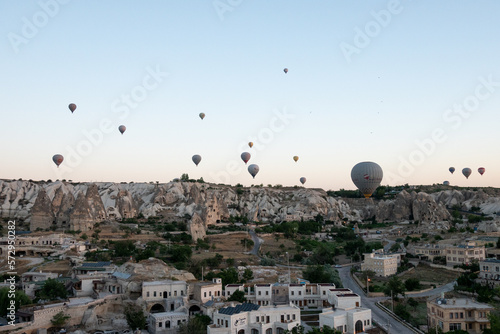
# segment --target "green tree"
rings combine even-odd
[[[65,300],[68,296],[68,292],[64,284],[55,279],[49,278],[45,282],[40,290],[36,291],[35,295],[36,295],[37,299],[50,301],[55,300]]]
[[[133,329],[145,329],[147,324],[146,317],[144,314],[143,310],[138,306],[134,304],[129,304],[131,305],[126,306],[124,312],[128,326]]]
[[[245,294],[244,291],[238,290],[237,289],[228,299],[228,301],[236,301],[242,303],[246,302],[248,300],[245,298]]]
[[[180,181],[184,182],[188,182],[189,181],[189,177],[187,173],[183,173],[181,176]]]
[[[206,315],[200,315],[198,314],[192,317],[186,322],[180,324],[177,329],[177,334],[207,334],[207,327],[211,322],[211,318]]]
[[[303,271],[303,275],[305,279],[311,282],[318,283],[334,283],[338,288],[343,287],[337,270],[335,270],[332,266],[328,265],[313,265],[308,267]]]
[[[242,277],[245,282],[253,279],[254,278],[253,273],[253,272],[250,268],[246,268],[243,273]]]
[[[488,316],[488,318],[490,322],[490,328],[484,330],[483,333],[484,334],[496,334],[500,333],[500,318],[498,315],[491,313]]]
[[[68,315],[64,314],[64,312],[62,311],[53,316],[53,317],[51,320],[52,327],[53,326],[57,328],[62,328],[71,317]]]
[[[222,286],[224,286],[228,284],[234,284],[238,282],[238,272],[234,267],[230,267],[223,270],[219,272],[219,276],[222,280]]]
[[[412,291],[417,290],[421,288],[420,280],[417,278],[410,278],[406,280],[404,284],[407,291]]]
[[[397,301],[397,296],[400,294],[404,295],[406,288],[405,290],[405,286],[403,283],[397,276],[393,276],[388,282],[384,290],[384,294],[387,296],[391,296],[392,295]]]
[[[407,307],[403,304],[399,304],[395,306],[394,313],[403,319],[407,321],[409,321],[411,317],[411,315],[406,308]]]
[[[135,255],[137,249],[133,242],[131,240],[128,240],[124,241],[119,241],[115,242],[113,247],[114,249],[114,256],[117,257],[129,257]]]
[[[11,298],[9,296],[9,287],[0,288],[0,316],[4,316],[7,315],[7,309],[10,305]],[[21,290],[16,290],[14,299],[15,301],[15,309],[17,310],[24,305],[28,305],[32,303],[31,299]]]

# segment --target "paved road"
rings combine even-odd
[[[361,289],[352,278],[350,274],[350,265],[342,268],[338,269],[343,286],[350,289],[361,297],[361,306],[372,309],[372,319],[378,323],[382,327],[390,333],[407,334],[413,334],[415,333],[391,317],[386,313],[380,309],[375,305],[375,303],[386,298],[367,298]]]
[[[254,255],[258,256],[258,252],[263,241],[263,240],[259,238],[253,229],[251,229],[250,228],[249,233],[254,243],[254,246],[251,252],[249,252],[253,255]]]

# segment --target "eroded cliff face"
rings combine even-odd
[[[450,220],[450,215],[446,207],[458,206],[466,210],[472,207],[479,207],[482,213],[489,214],[500,212],[500,198],[492,196],[481,190],[446,190],[430,194],[403,190],[394,199],[384,200],[330,197],[323,189],[301,188],[237,187],[204,183],[178,182],[170,182],[165,184],[147,183],[87,183],[12,181],[0,180],[0,216],[28,221],[32,230],[49,228],[55,226],[60,229],[91,230],[94,224],[106,220],[119,220],[136,217],[140,214],[146,216],[160,216],[169,221],[187,221],[190,232],[197,237],[203,237],[208,227],[221,221],[227,221],[231,215],[247,217],[251,221],[283,221],[312,219],[319,214],[326,220],[341,224],[346,221],[360,221],[374,217],[379,221],[397,221],[413,220],[423,222],[437,222]]]

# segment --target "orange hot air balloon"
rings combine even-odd
[[[294,156],[293,159],[296,163],[299,159],[299,157],[298,156]]]
[[[284,68],[284,70],[283,70],[285,74],[288,73],[288,68]]]
[[[126,126],[122,125],[121,124],[118,128],[121,134],[123,135],[123,134],[126,130]]]
[[[251,149],[252,148],[254,144],[252,143],[254,142],[249,142],[248,145]]]
[[[484,167],[480,167],[479,169],[478,167],[478,173],[479,171],[480,175],[483,175],[485,171],[485,168]]]
[[[68,105],[70,106],[68,106],[71,112],[73,113],[76,109],[77,108],[76,104],[72,103],[70,104]]]
[[[57,154],[52,157],[53,162],[57,165],[58,168],[59,166],[62,162],[63,162],[64,158],[62,155],[58,154]]]

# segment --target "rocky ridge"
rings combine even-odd
[[[500,198],[492,196],[481,190],[446,190],[429,194],[421,192],[403,190],[392,199],[383,200],[330,197],[325,190],[299,187],[287,188],[255,187],[246,188],[204,183],[182,182],[170,182],[165,184],[147,183],[72,183],[60,181],[52,182],[37,182],[18,180],[0,180],[0,213],[2,217],[22,220],[30,223],[30,230],[45,229],[54,226],[59,229],[69,229],[85,231],[92,230],[94,223],[106,220],[119,220],[136,217],[141,213],[144,217],[159,216],[171,221],[187,221],[190,233],[198,238],[204,236],[207,227],[221,221],[227,221],[230,216],[245,216],[251,221],[280,221],[313,219],[319,214],[326,220],[341,224],[346,221],[361,221],[374,217],[378,221],[399,221],[412,220],[424,222],[437,222],[450,220],[450,214],[447,208],[458,205],[465,210],[478,206],[482,213],[493,214],[500,211]]]

